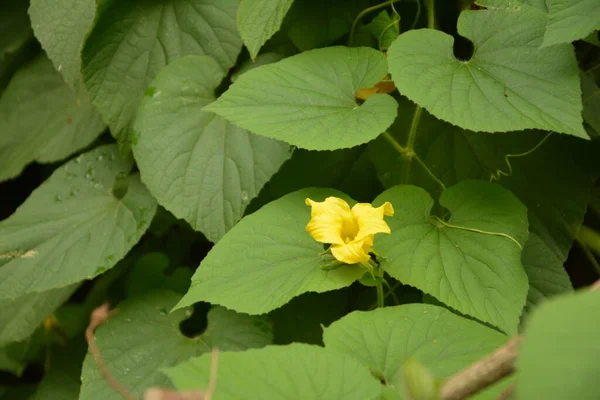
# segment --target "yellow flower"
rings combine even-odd
[[[391,216],[395,213],[392,206],[388,201],[379,207],[375,208],[369,203],[358,203],[351,208],[344,200],[336,197],[329,197],[322,202],[316,202],[308,198],[304,202],[311,207],[311,219],[306,228],[310,235],[318,242],[331,244],[331,252],[336,259],[347,264],[365,263],[370,260],[369,252],[373,244],[373,238],[376,233],[390,233],[390,228],[384,220],[384,215]]]

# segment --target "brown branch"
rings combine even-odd
[[[109,303],[105,303],[94,310],[91,315],[90,323],[85,332],[87,342],[91,353],[98,367],[101,374],[109,385],[123,397],[128,400],[139,400],[133,395],[115,379],[111,375],[107,367],[102,360],[100,352],[95,341],[94,333],[97,328],[109,319],[112,315],[116,314],[117,310],[109,310]]]
[[[518,347],[522,339],[520,336],[516,336],[503,346],[488,356],[478,361],[449,378],[443,385],[441,389],[440,396],[440,400],[461,400],[480,391],[501,379],[511,374],[514,370],[514,366],[518,353]]]

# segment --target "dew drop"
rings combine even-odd
[[[249,195],[247,191],[245,190],[244,189],[241,193],[241,199],[243,202],[247,202],[249,199]]]
[[[84,156],[80,155],[79,156],[75,158],[75,160],[76,164],[80,164],[83,158],[83,157]]]
[[[104,158],[105,157],[101,154],[97,156],[97,161],[102,161]]]

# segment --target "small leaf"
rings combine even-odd
[[[37,188],[12,216],[0,223],[0,300],[15,299],[30,293],[36,293],[66,286],[86,279],[90,279],[113,267],[133,246],[147,229],[156,210],[156,202],[136,176],[129,176],[129,188],[124,198],[116,199],[112,193],[112,186],[119,174],[127,175],[132,167],[132,160],[119,159],[116,146],[109,145],[99,147],[72,160],[57,169],[47,181]]]
[[[388,51],[390,70],[393,79],[400,92],[441,119],[469,130],[488,132],[510,131],[534,128],[549,130],[588,138],[582,126],[580,93],[577,64],[572,46],[567,44],[540,49],[546,20],[543,12],[530,6],[516,6],[508,8],[493,8],[476,11],[462,11],[458,21],[458,34],[473,41],[474,53],[468,61],[458,60],[453,53],[453,37],[441,31],[429,29],[411,30],[400,35]]]
[[[220,308],[214,308],[209,311],[207,330],[197,338],[190,339],[182,335],[179,330],[179,323],[190,315],[190,310],[182,310],[169,314],[170,310],[181,296],[167,291],[155,291],[133,298],[119,306],[119,312],[96,330],[96,344],[101,350],[103,359],[108,369],[116,380],[138,397],[149,387],[154,386],[169,387],[168,379],[158,370],[181,363],[193,356],[208,352],[215,346],[224,351],[238,351],[267,345],[272,339],[270,328],[262,317],[250,317]],[[84,362],[82,374],[82,383],[80,399],[91,400],[120,400],[121,396],[110,387],[100,373],[92,355],[88,353]]]
[[[600,3],[596,0],[546,0],[545,3],[548,13],[548,20],[546,30],[544,37],[543,46],[549,46],[561,43],[567,43],[584,38],[593,31],[600,29]]]
[[[262,399],[313,400],[330,400],[334,399],[355,400],[377,399],[382,391],[379,383],[371,377],[367,369],[355,361],[349,356],[328,352],[321,347],[304,344],[292,344],[287,346],[271,346],[258,350],[249,350],[242,353],[220,353],[218,361],[218,375],[215,394],[215,398],[226,400]],[[165,371],[178,390],[206,389],[209,378],[211,359],[210,354],[193,359]]]
[[[410,357],[431,369],[432,373],[440,377],[448,377],[495,350],[507,341],[507,336],[473,321],[461,317],[442,307],[423,304],[408,304],[400,306],[382,308],[367,312],[353,312],[324,329],[325,348],[350,356],[369,368],[374,375],[380,377],[389,387],[397,383],[403,365]],[[399,391],[400,387],[396,385],[395,390]]]
[[[18,176],[26,165],[34,161],[47,163],[61,160],[91,144],[105,128],[101,117],[84,93],[78,94],[64,82],[61,76],[54,68],[49,60],[42,54],[19,70],[14,76],[0,99],[0,127],[3,133],[0,137],[0,181]]]
[[[62,75],[67,83],[74,89],[81,79],[81,52],[84,40],[94,21],[96,10],[96,2],[92,0],[31,0],[29,11],[32,26],[36,37],[56,68]]]
[[[257,134],[285,141],[302,148],[317,150],[330,150],[355,146],[370,141],[391,125],[396,115],[397,102],[390,96],[383,94],[373,95],[360,106],[354,96],[359,89],[373,86],[387,74],[385,55],[373,49],[364,48],[330,47],[310,51],[249,71],[242,76],[215,102],[204,108],[222,116],[234,123]]]
[[[214,100],[214,91],[224,75],[218,64],[208,56],[189,56],[178,60],[164,68],[152,82],[151,89],[141,103],[135,125],[134,153],[144,182],[162,205],[176,216],[189,222],[194,229],[199,230],[210,240],[216,242],[238,222],[250,200],[256,197],[261,188],[290,156],[289,146],[284,143],[256,135],[234,126],[219,116],[203,111],[203,107]]]
[[[236,28],[235,17],[239,0],[160,0],[156,1],[130,0],[126,2],[118,1],[106,1],[99,11],[95,26],[86,41],[82,54],[82,72],[85,84],[93,101],[110,126],[111,132],[118,140],[122,150],[128,151],[131,145],[132,125],[136,110],[150,82],[163,67],[178,58],[192,54],[205,55],[213,57],[224,71],[234,65],[242,43]]]
[[[348,286],[363,275],[364,271],[360,266],[344,266],[331,270],[324,270],[319,267],[332,259],[324,256],[323,245],[310,237],[306,229],[311,213],[310,208],[303,203],[307,197],[320,202],[330,195],[349,199],[341,193],[331,189],[305,189],[287,195],[266,205],[253,214],[244,218],[211,250],[193,276],[191,288],[175,308],[179,308],[200,301],[206,301],[249,314],[264,314],[283,305],[304,292],[324,292]]]
[[[547,400],[578,399],[587,400],[597,399],[600,394],[600,382],[597,378],[600,371],[597,361],[600,357],[600,349],[598,342],[600,327],[597,318],[600,313],[600,290],[562,296],[548,301],[535,310],[526,325],[523,342],[520,347],[519,356],[516,366],[518,383],[516,395],[523,400],[537,398]]]
[[[521,263],[521,250],[528,236],[526,209],[514,195],[498,185],[480,181],[463,181],[443,192],[439,203],[448,209],[451,216],[446,222],[429,215],[434,202],[423,189],[412,186],[397,186],[383,192],[375,201],[376,206],[388,200],[394,206],[395,215],[387,220],[391,230],[391,235],[383,235],[375,240],[374,250],[384,258],[384,270],[404,284],[414,286],[460,312],[490,323],[511,334],[516,333],[520,315],[524,306],[528,288],[527,277]]]
[[[370,32],[376,40],[381,50],[387,50],[391,44],[399,35],[399,17],[394,13],[391,17],[386,10],[382,10],[367,26],[363,27]]]
[[[294,0],[241,0],[237,15],[237,26],[243,40],[250,53],[251,59],[256,59],[259,51],[263,44],[275,33],[279,30],[285,16],[292,4]]]

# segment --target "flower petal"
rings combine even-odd
[[[322,202],[317,202],[307,198],[304,202],[311,207],[311,219],[306,228],[310,235],[317,241],[322,243],[341,244],[345,243],[341,235],[344,224],[348,219],[352,220],[353,218],[349,205],[342,199],[335,197],[329,197]]]
[[[375,208],[371,204],[365,203],[358,203],[352,208],[352,212],[357,219],[359,230],[354,240],[359,240],[371,235],[378,233],[390,233],[391,231],[388,225],[383,219],[384,215],[391,216],[395,213],[390,202],[385,202],[382,206]]]
[[[343,245],[336,244],[332,245],[331,248],[332,255],[338,260],[347,264],[354,264],[367,262],[371,259],[368,253],[373,243],[371,235],[360,240],[356,240]]]

